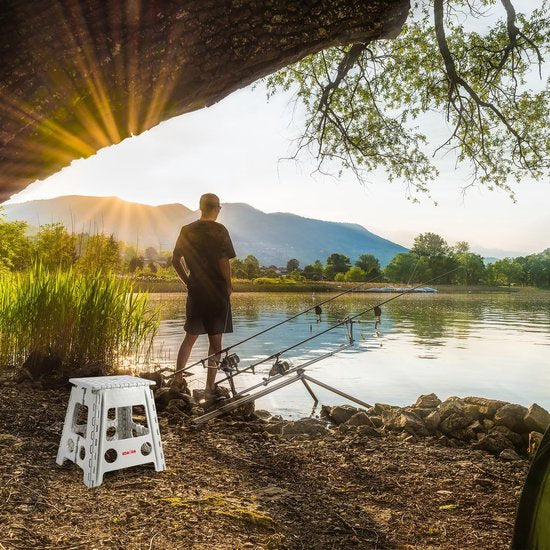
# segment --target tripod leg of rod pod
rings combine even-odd
[[[303,377],[304,384],[306,380],[320,386],[351,401],[356,403],[367,408],[371,408],[371,405],[354,397],[331,386],[309,376],[304,374]]]
[[[305,375],[303,376],[302,376],[301,380],[308,392],[314,401],[314,407],[313,409],[314,411],[319,401],[315,394],[308,383],[307,383],[305,379]]]

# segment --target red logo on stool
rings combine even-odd
[[[136,449],[131,449],[129,450],[124,451],[120,454],[122,454],[122,456],[133,454],[135,454],[137,452]]]

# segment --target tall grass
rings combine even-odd
[[[98,362],[113,368],[120,366],[124,358],[141,353],[147,353],[157,329],[159,320],[157,311],[149,311],[147,294],[134,294],[132,282],[109,273],[82,274],[71,270],[49,271],[37,264],[30,271],[23,273],[0,272],[0,368],[11,370],[18,369],[32,351],[52,353],[61,359],[65,365],[77,367],[92,362]]]

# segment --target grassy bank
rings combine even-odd
[[[295,281],[275,282],[265,282],[259,283],[248,280],[236,280],[233,284],[235,292],[339,292],[356,286],[361,283],[354,283],[327,281],[309,281],[299,282]],[[442,293],[485,293],[548,292],[548,290],[544,290],[533,287],[506,287],[482,285],[428,285]],[[184,285],[178,280],[160,280],[151,279],[147,280],[135,280],[134,289],[139,292],[162,293],[173,293],[186,291]],[[399,283],[367,283],[356,292],[364,292],[369,289],[393,286],[401,288],[414,285],[406,285]]]
[[[65,365],[81,366],[88,363],[99,363],[113,367],[119,366],[123,358],[140,350],[150,344],[158,325],[157,313],[147,309],[148,295],[135,293],[131,281],[112,274],[80,274],[73,270],[49,271],[38,265],[31,270],[21,274],[5,272],[0,275],[0,369],[11,370],[19,368],[32,353],[54,356]]]

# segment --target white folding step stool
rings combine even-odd
[[[66,458],[83,468],[85,486],[92,487],[101,485],[105,472],[153,462],[157,472],[166,469],[153,394],[150,386],[155,382],[137,377],[123,375],[82,378],[75,378],[68,380],[73,384],[56,461],[61,466]]]

